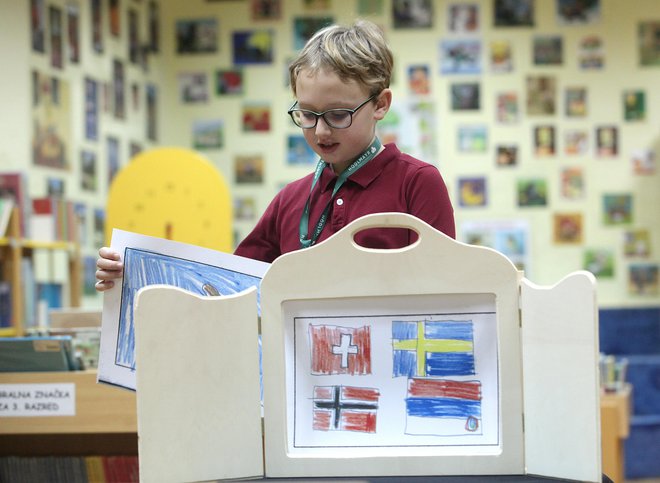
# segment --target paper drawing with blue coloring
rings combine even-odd
[[[269,264],[197,246],[114,229],[111,247],[123,256],[124,276],[120,283],[105,293],[104,298],[98,373],[98,381],[135,390],[135,335],[133,315],[134,301],[139,290],[146,286],[160,284],[175,286],[195,294],[205,296],[232,295],[254,286],[258,288]]]

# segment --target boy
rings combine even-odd
[[[393,144],[382,146],[375,134],[377,122],[385,117],[391,105],[392,93],[389,86],[394,59],[380,29],[371,22],[359,21],[349,28],[335,25],[319,30],[308,42],[289,68],[291,84],[296,101],[288,112],[295,124],[302,128],[306,142],[321,158],[314,173],[289,184],[276,195],[253,230],[235,249],[235,255],[271,262],[284,253],[307,247],[324,240],[354,220],[367,214],[381,212],[405,212],[417,217],[451,237],[455,237],[453,209],[443,179],[435,167],[403,153]],[[416,235],[407,229],[374,228],[358,233],[355,238],[358,244],[371,248],[400,248],[415,241]],[[105,247],[99,250],[96,290],[103,291],[113,286],[113,279],[121,277],[122,266],[118,254]]]

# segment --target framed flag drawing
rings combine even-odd
[[[462,474],[468,461],[472,474],[512,474],[524,472],[522,442],[521,398],[502,395],[520,392],[520,348],[518,342],[517,289],[520,273],[508,259],[492,250],[444,240],[443,235],[406,214],[375,214],[377,221],[402,226],[413,219],[412,229],[420,233],[420,242],[399,250],[371,250],[360,247],[350,239],[354,233],[369,226],[369,215],[354,230],[345,230],[311,249],[284,255],[274,262],[262,282],[262,329],[264,368],[264,404],[266,476],[358,476],[373,475]],[[478,252],[471,255],[474,267],[457,263],[465,249]],[[493,279],[483,273],[483,265],[496,264],[498,275]]]

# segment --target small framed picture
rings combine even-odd
[[[176,50],[177,54],[206,54],[218,52],[218,21],[214,18],[198,18],[196,19],[181,19],[176,21]]]
[[[598,126],[595,133],[596,141],[596,154],[600,157],[616,157],[618,154],[618,128],[615,126]]]
[[[486,178],[482,177],[467,177],[465,178],[459,178],[458,181],[459,203],[461,207],[484,207],[488,204]]]
[[[547,206],[548,202],[548,195],[547,180],[543,178],[527,178],[517,180],[517,203],[519,207],[532,207]]]
[[[480,109],[480,84],[477,82],[463,82],[459,83],[454,83],[450,85],[451,95],[451,108],[455,111],[474,111]]]
[[[631,194],[623,193],[625,194],[604,194],[602,199],[603,205],[603,220],[605,225],[620,225],[632,223],[633,219],[632,211],[633,207],[633,199]]]
[[[658,288],[659,284],[658,276],[659,268],[658,264],[643,263],[645,264],[634,264],[630,265],[629,270],[628,282],[629,284],[629,292],[634,295],[647,296],[656,296],[659,292]]]
[[[235,182],[238,184],[259,184],[263,182],[264,160],[261,155],[239,155],[234,158],[235,178]]]
[[[612,278],[614,275],[614,255],[612,251],[607,249],[586,249],[584,253],[583,264],[583,268],[599,278]]]
[[[558,244],[581,244],[583,239],[583,217],[582,213],[559,213],[553,215],[554,235],[554,242]]]

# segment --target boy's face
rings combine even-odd
[[[329,127],[323,117],[319,117],[315,127],[302,130],[306,141],[313,150],[338,173],[342,171],[367,148],[374,138],[376,122],[385,116],[391,101],[391,94],[388,88],[353,114],[352,123],[348,128],[340,129]],[[334,73],[324,70],[311,74],[307,71],[302,71],[296,80],[297,108],[319,112],[339,108],[354,109],[369,98],[370,93],[365,88],[354,81],[344,82]]]

